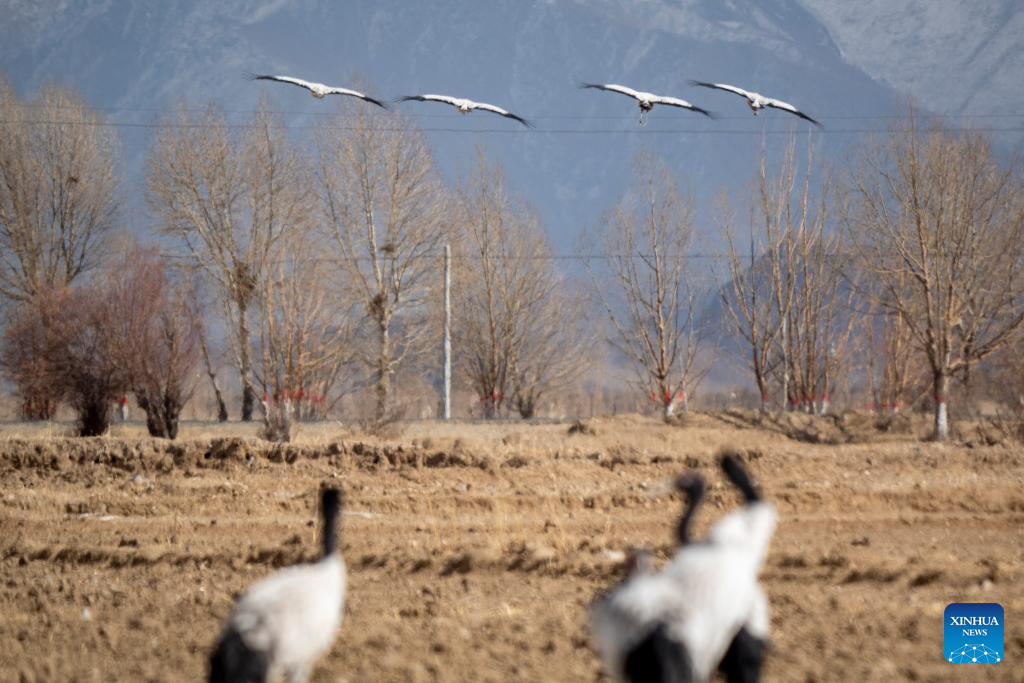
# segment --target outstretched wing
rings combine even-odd
[[[769,99],[765,101],[765,106],[778,109],[789,112],[818,126],[823,128],[822,124],[808,115],[800,111],[794,106],[784,101],[773,99]]]
[[[579,85],[581,89],[595,89],[619,93],[623,94],[638,100],[640,99],[640,93],[628,87],[616,84],[599,84],[583,83]]]
[[[252,80],[267,80],[280,82],[295,85],[303,88],[312,92],[315,92],[314,85],[319,85],[296,78],[286,76],[249,74],[249,78]]]
[[[339,87],[329,87],[325,94],[330,95],[335,95],[350,96],[358,98],[376,105],[387,110],[388,107],[381,102],[362,93],[357,91]]]
[[[715,118],[715,114],[704,109],[696,106],[689,102],[678,98],[663,96],[659,96],[655,99],[651,100],[653,103],[682,108],[700,113],[710,118]]]
[[[689,82],[691,86],[696,86],[714,89],[717,89],[739,95],[751,101],[755,100],[755,95],[741,88],[727,84],[704,82],[694,80],[690,80]]]
[[[474,103],[474,108],[492,112],[517,121],[529,128],[533,128],[533,124],[521,117],[494,105],[483,103]]]
[[[426,94],[424,95],[406,96],[400,97],[395,100],[396,102],[413,101],[432,101],[441,102],[449,105],[458,107],[460,104],[460,99],[444,95]]]

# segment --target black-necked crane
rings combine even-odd
[[[397,98],[396,102],[416,101],[427,102],[440,102],[453,107],[462,114],[468,114],[477,109],[494,113],[516,121],[527,127],[533,127],[532,123],[521,117],[495,105],[452,96],[432,94],[405,96]]]
[[[209,683],[264,683],[284,674],[291,683],[305,683],[317,659],[331,647],[341,624],[345,600],[346,568],[337,545],[335,531],[341,511],[342,494],[339,490],[328,488],[321,493],[320,501],[323,524],[323,552],[320,561],[283,569],[252,585],[238,600],[229,616],[210,661]]]
[[[581,83],[580,89],[595,89],[622,94],[637,100],[641,113],[639,123],[645,125],[647,115],[656,104],[660,104],[690,110],[712,118],[716,118],[714,114],[685,100],[673,97],[657,95],[653,93],[638,91],[623,85],[613,84],[603,84]]]
[[[821,123],[789,103],[781,100],[769,98],[759,93],[747,91],[741,88],[727,84],[706,82],[691,80],[689,85],[725,91],[744,97],[753,113],[756,116],[761,108],[773,108],[788,112],[808,121],[818,126],[823,127]]]
[[[355,97],[383,108],[388,109],[385,104],[359,91],[341,87],[329,86],[321,83],[311,82],[289,76],[249,74],[249,79],[254,80],[266,80],[289,84],[300,87],[308,91],[314,98],[323,99],[330,95],[335,95]]]
[[[758,681],[767,631],[767,603],[757,577],[776,523],[774,507],[763,501],[739,461],[729,453],[721,461],[726,476],[745,494],[746,506],[723,517],[712,527],[706,539],[696,542],[689,541],[689,522],[703,490],[703,483],[691,477],[676,485],[689,496],[687,508],[677,528],[677,535],[686,541],[664,570],[657,572],[650,568],[635,572],[593,604],[591,615],[595,640],[609,670],[621,680],[631,683],[646,681],[692,683],[708,681],[717,668],[731,681]]]

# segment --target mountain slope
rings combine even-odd
[[[838,2],[786,0],[505,0],[483,3],[443,0],[427,3],[388,0],[336,3],[325,0],[224,0],[220,2],[116,3],[94,0],[40,4],[26,0],[7,0],[0,35],[0,66],[23,95],[50,81],[73,85],[118,123],[149,125],[182,100],[195,107],[217,99],[240,124],[263,94],[294,123],[296,139],[312,145],[312,127],[335,103],[318,102],[294,88],[246,82],[246,71],[286,73],[338,84],[359,82],[381,97],[439,91],[497,103],[538,122],[538,129],[527,133],[510,121],[480,113],[465,117],[438,105],[411,103],[400,107],[427,129],[444,172],[454,179],[470,170],[478,146],[506,166],[508,179],[542,213],[558,250],[570,250],[583,228],[594,224],[622,192],[634,153],[652,147],[667,159],[697,201],[707,247],[720,244],[711,222],[713,202],[721,188],[745,192],[762,146],[776,152],[792,130],[802,145],[810,135],[826,158],[840,158],[859,137],[848,129],[886,123],[882,120],[851,123],[832,116],[887,116],[897,109],[893,91],[844,59],[858,38],[834,26],[847,20]],[[688,99],[723,114],[716,122],[679,110],[656,108],[646,128],[638,128],[636,104],[620,96],[577,89],[579,81],[619,82]],[[781,112],[765,112],[755,119],[737,97],[689,87],[690,78],[725,80],[792,101],[825,122],[826,133],[808,132],[807,124]],[[141,165],[152,128],[122,127],[130,192],[141,197]],[[990,83],[1006,77],[993,72]]]
[[[849,62],[900,91],[914,97],[928,110],[951,115],[980,115],[1020,113],[1022,103],[1021,84],[1024,80],[1024,54],[1021,50],[1021,38],[1024,34],[1024,6],[1017,0],[981,0],[966,2],[935,0],[863,0],[853,3],[842,0],[802,0],[803,4],[823,22]]]

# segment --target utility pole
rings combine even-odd
[[[443,374],[442,419],[446,421],[451,420],[451,299],[450,295],[451,277],[451,247],[447,243],[444,248],[444,330],[443,353]]]

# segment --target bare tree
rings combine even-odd
[[[58,322],[53,317],[63,314],[52,292],[39,292],[32,300],[15,304],[7,311],[0,362],[6,376],[13,384],[20,400],[22,415],[29,419],[52,419],[64,395],[65,388],[50,364],[51,346],[54,342],[53,326]]]
[[[196,368],[198,364],[202,321],[197,298],[187,282],[173,281],[166,265],[155,249],[131,244],[109,266],[98,283],[107,313],[103,316],[113,328],[117,343],[110,351],[116,363],[127,372],[128,384],[145,416],[150,436],[174,439],[177,435],[180,414],[194,392]]]
[[[217,368],[214,363],[204,325],[200,324],[199,329],[199,346],[204,365],[204,369],[212,388],[217,406],[217,418],[219,422],[227,422],[229,418],[227,407],[217,377]]]
[[[150,206],[162,224],[162,233],[176,238],[185,254],[218,292],[230,325],[230,339],[243,389],[242,419],[248,421],[252,417],[255,395],[252,379],[252,310],[264,284],[271,252],[286,231],[311,226],[310,204],[312,195],[309,171],[301,155],[289,143],[282,123],[269,112],[264,102],[241,138],[233,136],[223,114],[211,109],[197,116],[183,108],[160,131],[149,156],[148,179]]]
[[[60,398],[66,401],[77,412],[79,435],[96,437],[108,429],[111,404],[129,388],[129,370],[119,361],[118,344],[123,340],[111,316],[112,311],[97,285],[84,287],[40,292],[32,300],[19,305],[5,332],[4,345],[5,366],[17,373],[16,359],[28,359],[40,385],[60,391]]]
[[[867,311],[860,317],[860,347],[857,351],[862,360],[861,365],[865,368],[867,389],[873,409],[885,412],[899,412],[910,403],[921,376],[926,374],[921,362],[922,358],[916,351],[910,327],[901,314],[885,306],[873,302]]]
[[[423,135],[401,116],[343,104],[337,120],[328,124],[317,137],[320,154],[319,177],[322,190],[324,222],[343,273],[344,295],[359,303],[374,332],[374,344],[361,360],[374,377],[376,399],[374,413],[377,423],[390,418],[391,382],[402,363],[424,350],[423,343],[429,332],[424,322],[429,314],[424,299],[437,280],[441,248],[447,231],[444,189]]]
[[[33,102],[20,102],[6,81],[0,76],[0,118],[5,122],[0,142],[0,295],[11,301],[28,301],[42,291],[63,288],[100,263],[106,239],[117,223],[120,205],[116,164],[118,141],[113,128],[103,126],[104,120],[85,101],[66,90],[51,86],[44,87]]]
[[[539,301],[535,315],[526,320],[526,328],[519,351],[514,356],[509,372],[512,402],[520,417],[528,419],[533,417],[542,398],[571,387],[586,373],[593,361],[593,352],[587,345],[591,341],[585,314],[585,297],[579,292],[572,292],[564,275],[557,275],[548,296]]]
[[[264,436],[273,441],[290,441],[294,419],[322,418],[327,408],[338,399],[341,373],[352,362],[353,352],[352,340],[353,332],[351,306],[338,301],[331,290],[328,262],[322,258],[323,246],[313,235],[295,232],[279,244],[262,301],[260,340],[261,369],[258,373],[264,396]]]
[[[762,153],[756,180],[755,202],[750,207],[750,246],[741,253],[730,218],[725,221],[732,291],[723,292],[723,301],[736,336],[742,340],[747,360],[762,398],[761,407],[765,410],[773,386],[781,389],[782,405],[811,412],[828,410],[829,392],[843,361],[856,318],[851,305],[851,288],[844,287],[840,236],[828,232],[828,216],[833,184],[826,179],[814,184],[813,149],[809,147],[806,165],[800,170],[795,159],[795,142],[790,140],[777,171],[769,173],[766,155]]]
[[[728,313],[734,334],[741,339],[747,356],[746,362],[754,377],[760,399],[761,411],[767,410],[770,399],[770,386],[776,369],[784,363],[778,348],[782,330],[782,317],[777,307],[778,299],[772,294],[778,294],[780,289],[774,286],[776,269],[770,268],[771,260],[777,260],[780,247],[777,235],[773,234],[768,247],[757,241],[755,223],[752,212],[749,247],[741,251],[737,243],[731,219],[728,212],[724,221],[724,233],[727,239],[730,274],[730,286],[722,295],[723,307]]]
[[[948,437],[947,398],[950,378],[998,351],[1016,337],[1024,320],[1024,200],[1021,190],[1020,164],[1003,167],[993,158],[990,142],[984,135],[972,132],[951,132],[937,122],[926,132],[918,129],[916,112],[911,111],[910,130],[893,130],[885,141],[867,148],[850,180],[851,206],[845,219],[850,242],[872,287],[864,290],[880,306],[905,322],[919,351],[928,359],[934,392],[934,439],[942,441]]]
[[[677,407],[705,376],[708,368],[705,356],[701,352],[703,327],[699,318],[696,280],[689,264],[688,253],[693,237],[693,209],[690,201],[680,193],[676,182],[663,162],[652,154],[639,154],[634,161],[634,185],[605,220],[601,237],[603,252],[600,256],[610,272],[608,285],[598,284],[597,291],[613,328],[610,342],[632,365],[640,387],[660,404],[665,420],[673,415]]]
[[[556,272],[544,233],[535,215],[521,202],[509,196],[501,167],[489,165],[481,152],[470,180],[459,191],[461,239],[457,240],[455,255],[458,263],[455,309],[454,340],[459,350],[459,370],[480,398],[484,417],[495,418],[508,398],[523,418],[531,418],[542,395],[572,382],[584,368],[581,332],[583,307],[566,292],[566,280]]]

